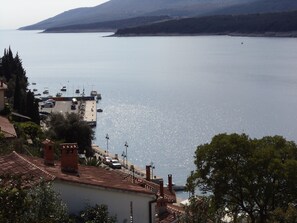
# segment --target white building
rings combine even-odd
[[[60,161],[55,161],[53,143],[47,139],[44,143],[44,159],[30,156],[22,155],[15,152],[9,155],[12,162],[8,162],[12,165],[9,169],[6,163],[0,159],[0,171],[13,172],[17,167],[18,173],[23,171],[23,174],[35,175],[38,180],[40,176],[52,181],[55,191],[59,193],[63,201],[68,207],[69,213],[77,214],[86,208],[86,205],[104,204],[108,206],[109,214],[117,217],[118,222],[154,223],[159,221],[161,215],[166,209],[166,205],[168,201],[171,203],[175,200],[175,195],[174,190],[170,192],[167,188],[163,188],[163,181],[159,184],[149,182],[144,179],[134,179],[129,175],[117,170],[111,170],[100,167],[84,166],[78,164],[77,146],[75,143],[61,144],[61,157]]]

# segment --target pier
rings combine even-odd
[[[39,103],[39,112],[45,114],[56,113],[60,113],[64,114],[69,113],[75,113],[79,114],[82,120],[86,121],[89,125],[94,126],[96,126],[97,116],[97,107],[96,98],[91,96],[86,96],[88,97],[83,96],[85,97],[48,97],[42,98],[42,99]],[[72,100],[75,99],[74,101]]]

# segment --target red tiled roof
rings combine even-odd
[[[155,194],[153,192],[132,182],[128,176],[119,172],[115,170],[108,170],[101,167],[97,167],[89,166],[79,165],[78,170],[78,174],[72,174],[66,173],[61,171],[61,165],[59,161],[55,161],[55,166],[48,166],[44,164],[44,160],[38,157],[34,157],[24,156],[26,159],[37,166],[55,177],[60,180],[74,183],[90,185],[105,188],[120,190],[128,191],[153,195]]]
[[[6,118],[2,116],[0,116],[0,131],[4,134],[5,138],[16,138],[17,136],[16,132],[14,128],[13,124],[11,124],[9,120]]]
[[[42,180],[49,181],[53,180],[54,176],[45,171],[41,169],[37,166],[22,157],[22,156],[15,152],[13,152],[9,154],[4,156],[0,156],[0,176],[20,176],[24,181],[22,186],[25,187],[31,186],[41,182]]]

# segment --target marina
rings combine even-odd
[[[86,97],[43,97],[39,103],[39,111],[43,113],[43,114],[58,113],[75,113],[79,114],[82,119],[83,120],[87,122],[90,126],[96,126],[97,116],[97,103],[94,97],[88,96],[84,96]]]

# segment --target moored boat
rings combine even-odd
[[[97,91],[93,90],[92,90],[90,94],[90,96],[96,97],[97,95]]]

